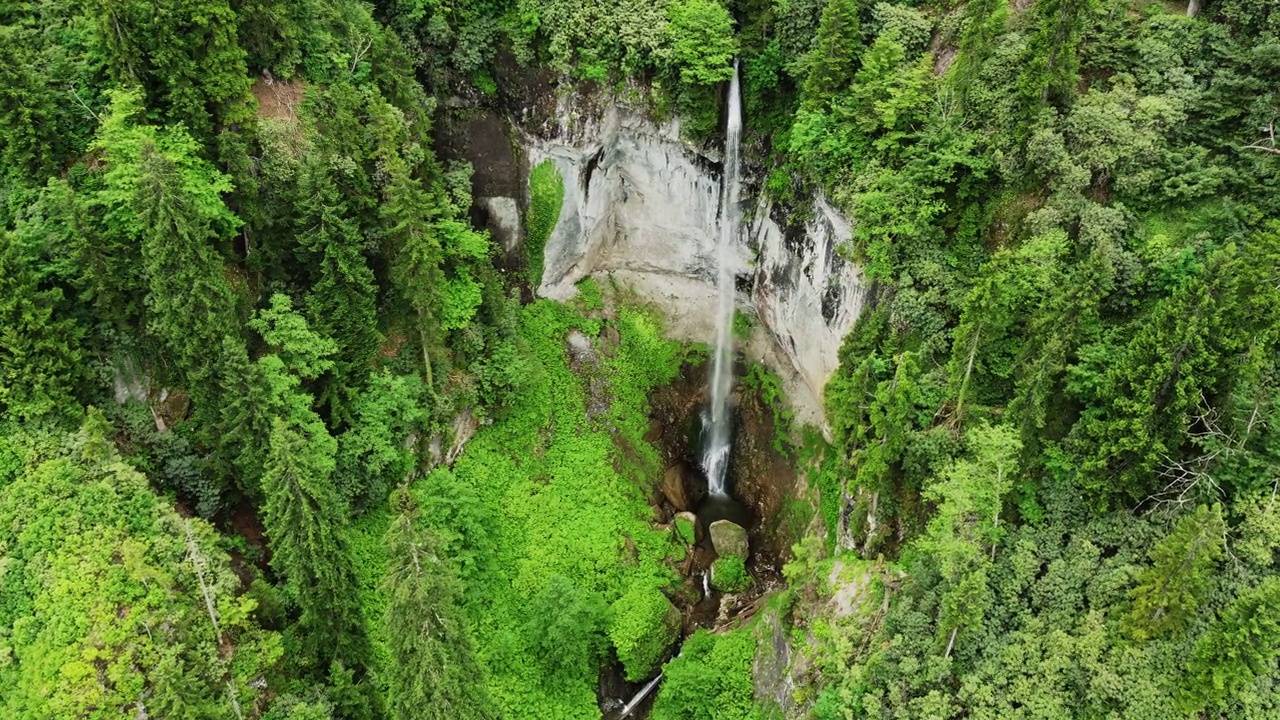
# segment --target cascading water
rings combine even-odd
[[[725,482],[730,451],[731,410],[729,396],[733,378],[733,341],[732,332],[735,286],[733,257],[740,224],[739,213],[740,181],[739,152],[742,125],[740,100],[738,63],[736,59],[729,89],[721,200],[720,234],[717,246],[718,286],[718,306],[714,353],[709,381],[710,387],[710,404],[704,417],[704,445],[702,463],[712,495],[722,496],[726,494]]]

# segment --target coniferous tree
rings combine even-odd
[[[302,215],[300,225],[299,242],[309,253],[317,270],[317,277],[306,297],[306,304],[316,330],[337,342],[338,351],[333,357],[332,379],[321,386],[319,400],[333,408],[342,419],[347,419],[349,402],[354,391],[366,381],[381,340],[377,327],[375,279],[362,253],[363,240],[358,223],[347,215],[343,201],[323,162],[311,162],[304,167],[300,183]]]
[[[441,317],[446,279],[442,268],[443,253],[439,237],[433,225],[435,203],[420,182],[413,178],[403,163],[394,163],[383,211],[389,224],[388,235],[395,244],[392,278],[401,294],[417,318],[416,324],[423,358],[425,379],[429,389],[433,384],[432,357],[442,339]]]
[[[340,661],[348,667],[359,668],[368,662],[368,651],[360,620],[355,572],[343,532],[346,522],[346,506],[331,484],[336,444],[320,420],[300,403],[295,403],[295,416],[279,417],[273,422],[262,480],[263,505],[262,520],[272,551],[271,563],[288,581],[302,610],[301,626],[306,636],[306,645],[318,668],[328,668],[330,661]],[[260,361],[264,373],[274,375],[277,383],[289,387],[280,362],[271,355]]]
[[[821,104],[849,86],[858,68],[857,59],[862,46],[860,34],[859,0],[830,0],[822,12],[814,48],[811,52],[809,72],[804,85],[804,94],[807,102]]]
[[[1015,431],[1008,427],[982,425],[971,429],[965,436],[972,458],[957,461],[924,493],[924,497],[936,503],[938,509],[920,543],[941,576],[939,630],[945,639],[945,655],[950,655],[960,631],[974,628],[979,624],[992,600],[987,583],[987,574],[996,554],[996,546],[1001,536],[1000,518],[1004,496],[1010,491],[1017,472],[1020,447]]]
[[[1182,699],[1185,710],[1196,714],[1207,706],[1222,703],[1256,678],[1271,671],[1280,648],[1280,578],[1272,576],[1266,578],[1257,586],[1244,591],[1225,611],[1215,626],[1197,642],[1189,667],[1188,681],[1184,687]]]
[[[313,397],[301,389],[302,380],[315,378],[329,369],[336,344],[311,330],[284,295],[274,295],[269,304],[250,324],[275,352],[257,360],[258,390],[268,401],[254,410],[270,417],[269,439],[262,471],[263,521],[272,550],[272,563],[292,587],[302,610],[301,624],[317,668],[327,668],[333,661],[360,671],[369,660],[357,599],[355,572],[344,535],[349,507],[333,483],[337,443],[312,408]]]
[[[36,55],[32,48],[34,33],[23,28],[0,25],[0,177],[6,177],[8,182],[27,182],[47,177],[64,158],[66,140],[57,121],[59,113],[55,100],[36,71]]]
[[[460,609],[461,588],[448,562],[437,554],[437,542],[431,534],[417,527],[418,511],[407,490],[400,489],[393,496],[393,519],[386,535],[388,566],[384,587],[388,597],[387,622],[391,648],[391,710],[396,720],[480,720],[492,717]]]
[[[1179,520],[1171,533],[1158,543],[1151,552],[1152,565],[1142,573],[1132,594],[1134,603],[1128,619],[1129,630],[1136,639],[1143,640],[1181,629],[1203,601],[1217,563],[1223,552],[1226,529],[1220,506],[1202,506]]]
[[[245,52],[237,42],[236,14],[227,0],[106,0],[95,5],[98,34],[109,63],[117,76],[127,83],[138,83],[146,90],[149,106],[162,108],[170,121],[183,123],[201,138],[211,135],[216,124],[246,120],[248,116],[248,92],[251,82],[245,63]]]
[[[42,288],[31,260],[10,234],[0,228],[0,411],[16,419],[32,420],[40,418],[77,416],[80,408],[76,398],[87,378],[85,362],[80,346],[85,334],[84,328],[73,318],[60,313],[64,293],[57,287]]]

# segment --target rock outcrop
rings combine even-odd
[[[544,273],[537,295],[564,300],[577,293],[575,284],[587,276],[610,277],[664,311],[672,338],[703,342],[714,336],[722,163],[718,151],[693,147],[681,139],[678,121],[654,122],[642,106],[618,95],[565,93],[544,78],[507,88],[508,101],[503,109],[476,107],[459,98],[453,120],[441,124],[441,150],[447,158],[470,161],[474,169],[472,220],[489,231],[511,259],[519,258],[524,235],[519,208],[528,206],[528,169],[549,158],[564,178],[565,194],[559,220],[544,247]],[[805,222],[790,222],[784,211],[763,201],[748,201],[733,263],[738,288],[737,307],[755,318],[753,336],[744,348],[749,358],[767,363],[782,377],[789,402],[799,421],[822,425],[822,389],[837,366],[839,344],[859,314],[866,293],[859,269],[836,251],[852,237],[851,223],[819,196]]]
[[[559,100],[557,128],[523,136],[521,142],[530,167],[550,158],[565,180],[565,196],[560,218],[545,246],[544,272],[538,295],[564,300],[576,294],[575,284],[587,276],[607,276],[628,287],[667,314],[669,334],[682,340],[706,341],[713,336],[715,318],[721,159],[682,142],[678,122],[657,123],[619,99],[568,95]],[[784,230],[779,211],[762,201],[746,214],[733,262],[739,295],[736,306],[757,318],[755,334],[746,347],[748,355],[773,367],[785,381],[787,394],[800,421],[822,424],[822,388],[837,366],[839,343],[859,314],[865,293],[859,269],[836,252],[852,235],[850,223],[820,197],[815,199],[813,217],[799,229]]]
[[[659,490],[664,499],[678,512],[691,511],[694,507],[694,502],[689,489],[690,485],[687,476],[690,471],[683,463],[678,463],[668,468],[663,474],[663,478],[659,486]]]

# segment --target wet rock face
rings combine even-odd
[[[550,158],[565,179],[565,197],[559,220],[545,246],[544,273],[538,295],[565,300],[576,294],[575,284],[587,276],[610,276],[665,312],[672,337],[703,342],[714,336],[721,165],[718,157],[682,142],[678,122],[658,124],[618,99],[567,95],[559,101],[556,126],[520,137],[528,168]],[[822,388],[837,366],[839,344],[859,314],[865,294],[860,271],[836,251],[852,237],[851,224],[819,196],[811,221],[784,232],[782,212],[762,202],[744,212],[743,229],[731,262],[738,281],[738,308],[758,318],[755,335],[746,347],[749,357],[766,362],[781,376],[798,419],[815,425],[822,422]]]

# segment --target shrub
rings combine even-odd
[[[763,716],[753,702],[752,662],[756,645],[752,630],[744,628],[717,635],[701,629],[687,640],[679,657],[671,661],[664,670],[665,679],[650,716],[652,720],[757,720]]]
[[[634,682],[648,677],[676,638],[680,627],[680,614],[663,593],[644,585],[636,585],[612,605],[613,615],[609,630],[609,636],[615,647],[619,659],[623,665],[627,680]]]
[[[735,593],[747,589],[753,582],[747,570],[743,559],[735,556],[728,556],[716,560],[712,567],[712,585],[718,590],[729,593]]]

